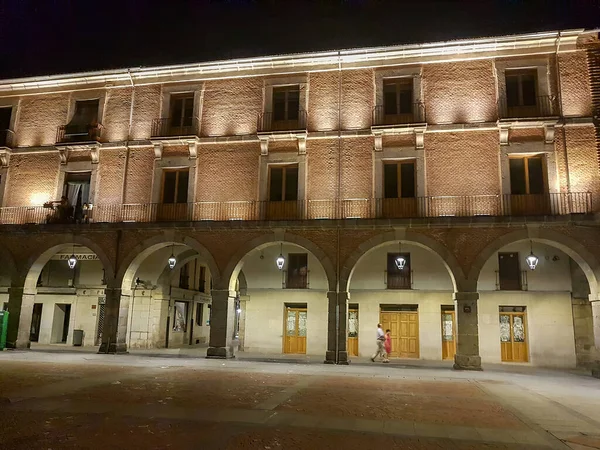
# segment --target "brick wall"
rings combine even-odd
[[[499,194],[501,190],[499,179],[499,144],[497,131],[486,131],[482,132],[456,133],[425,133],[425,147],[427,188],[428,194],[433,196],[446,195],[472,195]]]
[[[124,203],[148,203],[152,201],[152,187],[154,163],[154,152],[152,148],[132,148],[129,153],[129,160],[127,164],[127,172],[124,197]]]
[[[339,103],[338,72],[325,72],[323,73],[310,73],[309,78],[308,122],[308,127],[309,131],[320,131],[337,130],[338,126],[338,107]]]
[[[139,86],[135,88],[135,92],[133,114],[133,122],[132,126],[131,139],[146,139],[150,137],[151,133],[152,121],[160,117],[161,95],[161,85],[154,85],[152,86]]]
[[[307,169],[308,173],[307,186],[307,198],[315,200],[336,199],[337,190],[338,156],[339,152],[337,139],[320,139],[316,140],[307,140]]]
[[[49,200],[55,200],[58,176],[59,162],[58,153],[37,153],[35,154],[16,154],[11,157],[7,190],[4,200],[4,206],[17,206],[40,205]]]
[[[492,61],[480,61],[425,65],[423,69],[423,87],[427,119],[429,123],[463,123],[495,120],[497,115],[496,96],[496,90],[493,72]]]
[[[123,184],[123,173],[125,169],[126,151],[123,147],[118,149],[105,149],[100,151],[97,178],[96,204],[120,204],[122,200]]]
[[[123,89],[110,89],[106,91],[106,99],[102,123],[104,127],[103,134],[103,138],[107,141],[122,141],[128,138],[131,104],[131,88]]]
[[[341,198],[347,199],[362,198],[373,198],[373,139],[369,137],[366,138],[351,138],[342,140],[342,160],[341,167],[342,189]]]
[[[346,130],[367,128],[370,126],[373,107],[374,95],[374,82],[372,70],[354,70],[342,72],[342,115],[341,119],[342,129]],[[319,118],[317,116],[317,127]]]
[[[36,146],[53,145],[56,140],[57,130],[59,126],[66,124],[69,101],[69,93],[64,94],[55,94],[34,96],[21,99],[19,107],[19,117],[17,139],[17,146]]]
[[[591,102],[591,95],[586,55],[584,51],[579,51],[560,56],[560,77],[561,75],[563,114],[566,116],[590,116],[592,111]]]
[[[568,127],[565,129],[566,133],[567,151],[569,168],[569,175],[572,192],[592,192],[597,200],[600,193],[600,186],[597,165],[597,159],[595,153],[595,140],[594,129],[591,125],[586,127]],[[559,153],[562,150],[558,149]]]

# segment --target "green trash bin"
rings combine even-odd
[[[5,349],[6,347],[6,340],[7,336],[8,324],[9,312],[7,311],[0,311],[0,351]]]

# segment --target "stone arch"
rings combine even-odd
[[[182,266],[191,261],[199,257],[199,253],[193,249],[189,249],[184,251],[177,256],[178,261],[177,264]],[[157,280],[157,284],[160,286],[166,286],[170,283],[170,279],[172,275],[172,271],[166,266],[165,267],[160,275]]]
[[[191,237],[172,231],[164,231],[163,233],[148,239],[134,247],[129,254],[120,265],[115,280],[120,281],[123,288],[128,289],[132,286],[134,276],[141,265],[146,258],[157,250],[176,244],[184,245],[195,251],[195,255],[204,259],[209,267],[213,280],[219,280],[220,276],[220,271],[212,255],[207,248]]]
[[[246,243],[234,254],[228,263],[223,273],[221,289],[235,290],[235,282],[242,267],[242,259],[249,253],[254,250],[258,250],[280,242],[295,244],[305,249],[313,254],[320,262],[327,276],[328,286],[330,291],[336,291],[336,272],[333,264],[325,252],[318,246],[310,240],[298,235],[286,232],[276,232],[278,233],[265,234]],[[213,284],[215,289],[217,284]]]
[[[504,246],[522,241],[531,241],[545,244],[556,248],[562,251],[574,260],[580,266],[587,278],[590,288],[591,298],[598,298],[600,277],[600,264],[597,258],[585,248],[585,246],[572,238],[558,232],[542,228],[523,228],[507,234],[501,237],[496,239],[481,251],[475,259],[472,265],[468,276],[468,280],[477,284],[482,269],[486,262],[498,251]]]
[[[44,248],[30,257],[27,261],[20,275],[24,281],[24,287],[26,292],[35,292],[39,276],[44,267],[51,258],[54,255],[61,250],[67,248],[71,245],[75,244],[87,247],[97,255],[105,271],[105,278],[107,285],[113,281],[114,271],[114,264],[108,256],[103,248],[91,239],[87,237],[75,234],[63,235],[58,236],[58,243],[54,241],[51,247]]]
[[[449,249],[440,243],[424,235],[406,230],[395,230],[380,234],[368,240],[360,245],[347,259],[342,267],[340,274],[340,291],[347,291],[350,286],[350,280],[357,265],[364,256],[377,248],[390,243],[399,241],[407,244],[416,245],[429,251],[441,259],[449,273],[455,291],[467,291],[466,281],[463,271],[456,258]]]

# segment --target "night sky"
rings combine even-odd
[[[279,0],[211,0],[182,1],[172,0],[0,0],[0,78],[4,78],[117,68],[195,62],[319,50],[426,42],[572,28],[600,28],[600,0],[473,0],[453,1],[323,0],[319,1]]]

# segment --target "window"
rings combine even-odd
[[[12,114],[12,107],[4,107],[0,109],[0,147],[9,146],[11,145],[9,133],[10,127],[10,122]]]
[[[308,287],[308,278],[307,255],[306,253],[290,253],[288,256],[289,263],[288,264],[286,288],[295,289],[304,289]]]
[[[415,161],[399,161],[397,162],[388,162],[384,163],[384,198],[414,198],[416,193],[415,174]]]
[[[527,70],[506,70],[506,98],[508,107],[532,106],[536,106],[537,102],[537,74],[535,69],[531,69]]]
[[[269,173],[269,201],[296,201],[298,198],[298,165],[290,165],[288,166],[271,166]]]
[[[173,332],[185,332],[187,328],[187,318],[188,302],[174,301],[174,311]]]
[[[201,266],[199,267],[199,271],[198,288],[199,292],[205,292],[206,286],[206,268],[205,266]]]
[[[204,307],[204,303],[197,303],[196,308],[196,325],[199,326],[203,326]]]
[[[300,90],[298,85],[293,86],[277,87],[273,88],[273,121],[295,121],[299,119],[300,96]]]
[[[498,253],[499,267],[499,286],[500,290],[521,290],[521,273],[519,259],[519,255],[516,251],[511,253]]]
[[[179,287],[182,289],[189,289],[189,281],[190,263],[188,262],[182,266],[180,270]]]
[[[89,212],[88,206],[90,202],[89,193],[90,195],[91,172],[69,172],[65,174],[65,180],[63,188],[63,196],[67,197],[69,206],[72,210],[72,218],[70,213],[69,219],[70,218],[78,222],[86,220]]]
[[[411,289],[412,285],[411,278],[411,274],[410,253],[388,253],[387,258],[387,289]],[[401,271],[396,264],[396,258],[401,255],[406,261],[404,268]]]
[[[188,187],[189,173],[189,169],[183,169],[179,170],[165,170],[163,173],[163,183],[162,188],[161,203],[165,204],[182,203],[187,203]]]
[[[171,96],[170,117],[170,126],[173,131],[181,131],[176,134],[186,134],[190,132],[193,125],[194,107],[194,95],[190,93],[191,94],[180,94]]]
[[[408,114],[412,114],[413,92],[413,78],[396,78],[394,79],[388,79],[384,80],[383,92],[384,98],[384,112],[386,116],[393,115]]]
[[[96,128],[98,124],[98,120],[99,100],[97,99],[92,100],[76,101],[74,114],[70,122],[65,126],[65,138],[74,139],[78,138],[87,139],[95,139],[98,137]]]
[[[545,193],[544,161],[542,156],[530,156],[532,157],[514,158],[509,158],[510,174],[510,178],[511,194],[515,195],[534,194],[541,194]]]

